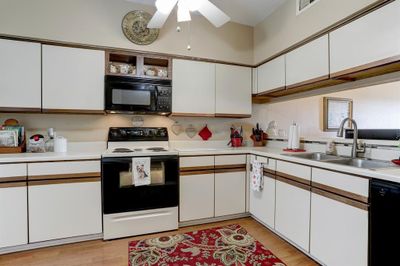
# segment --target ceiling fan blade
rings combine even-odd
[[[197,1],[201,1],[198,11],[216,27],[220,27],[229,21],[230,21],[230,17],[227,15],[216,6],[214,4],[207,0],[199,0]]]
[[[169,12],[168,14],[165,14],[159,11],[156,11],[152,18],[149,22],[147,26],[149,28],[162,28],[162,27],[166,21],[169,16]]]

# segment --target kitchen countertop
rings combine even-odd
[[[199,156],[237,154],[252,154],[260,156],[269,157],[274,159],[283,160],[315,167],[342,172],[345,173],[395,182],[400,183],[400,166],[392,165],[394,167],[377,169],[364,169],[343,165],[334,164],[327,162],[315,161],[307,159],[294,157],[287,155],[292,153],[283,152],[282,149],[262,147],[248,147],[232,148],[224,147],[222,148],[195,148],[175,149],[179,152],[179,156]],[[103,149],[90,149],[87,151],[73,151],[65,153],[32,153],[10,154],[0,154],[0,163],[44,162],[45,161],[87,160],[100,160],[104,151]]]

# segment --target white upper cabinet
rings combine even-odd
[[[201,115],[208,116],[206,115],[215,116],[215,64],[211,63],[191,61],[187,60],[173,59],[173,87],[172,112],[176,115]]]
[[[41,46],[37,43],[16,41],[0,39],[0,74],[1,72],[0,81],[1,94],[0,101],[0,108],[17,108],[36,109],[34,110],[40,112],[41,104]]]
[[[286,56],[286,85],[289,86],[305,82],[311,82],[317,79],[327,79],[329,76],[329,39],[327,34],[301,47],[290,52]]]
[[[236,66],[217,64],[216,67],[216,114],[221,116],[226,115],[251,115],[252,109],[252,69],[247,67]]]
[[[43,103],[43,109],[64,110],[77,110],[98,112],[104,110],[104,86],[105,64],[105,52],[103,51],[44,45],[43,46]]]
[[[263,93],[273,91],[278,89],[282,89],[286,86],[285,79],[285,56],[283,55],[279,57],[262,65],[258,67],[257,72],[257,83],[258,93]]]
[[[399,17],[400,11],[400,1],[393,1],[393,2],[330,33],[330,66],[331,74],[338,75],[356,71],[358,67],[365,68],[367,64],[371,67],[385,63],[385,60],[389,62],[400,55],[400,21]]]

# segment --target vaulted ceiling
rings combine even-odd
[[[287,0],[209,0],[212,2],[227,14],[231,17],[232,21],[242,24],[252,26],[256,25],[262,21],[274,11],[282,4]],[[153,5],[154,7],[155,0],[129,0],[130,2],[134,2],[147,5]]]

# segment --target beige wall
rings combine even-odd
[[[159,38],[153,44],[146,46],[135,45],[125,38],[121,29],[121,21],[125,14],[133,10],[145,10],[153,14],[153,7],[134,4],[123,0],[0,0],[0,34],[6,34],[24,36],[71,42],[131,49],[168,53],[215,59],[233,62],[252,64],[253,58],[253,28],[235,23],[229,23],[220,28],[216,28],[201,16],[193,16],[192,29],[192,51],[187,51],[188,32],[184,32],[176,33],[176,17],[172,16],[168,19],[167,23],[161,30]]]
[[[344,18],[379,0],[321,0],[304,12],[297,16],[296,13],[296,0],[287,0],[284,4],[265,20],[255,27],[254,32],[254,63],[256,64],[291,46],[324,29]]]
[[[273,120],[277,122],[279,128],[287,131],[293,120],[301,126],[301,135],[307,137],[333,137],[337,134],[331,133],[323,132],[322,127],[323,115],[323,102],[322,100],[324,96],[335,97],[349,98],[353,100],[353,107],[354,109],[353,116],[361,129],[385,129],[400,128],[400,82],[389,83],[323,95],[264,105],[253,105],[253,122],[259,121],[265,128],[267,123]]]

